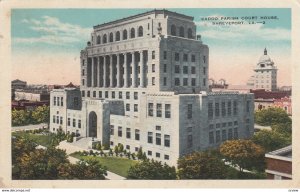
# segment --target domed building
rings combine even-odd
[[[268,91],[275,91],[277,88],[277,68],[274,64],[274,63],[271,59],[267,53],[267,49],[265,47],[264,52],[264,53],[260,58],[257,64],[254,69],[255,73],[254,78],[255,79],[254,84],[254,89],[264,89]]]

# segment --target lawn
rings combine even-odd
[[[96,156],[98,157],[88,156],[81,156],[77,154],[71,154],[70,156],[80,159],[96,158],[101,164],[101,165],[106,166],[107,170],[114,173],[124,177],[127,177],[127,173],[130,167],[131,166],[136,164],[137,162],[137,161],[119,157],[102,157]]]
[[[28,133],[21,131],[19,132],[14,132],[13,131],[12,136],[16,136],[27,137],[30,139],[34,140],[36,143],[45,147],[49,147],[51,143],[51,141],[54,136],[55,135],[48,135],[36,134]]]

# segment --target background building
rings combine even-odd
[[[61,128],[66,132],[72,132],[83,137],[93,137],[112,147],[120,143],[129,151],[136,152],[141,147],[149,158],[165,162],[172,165],[176,165],[178,157],[196,150],[203,150],[216,147],[225,140],[236,138],[248,138],[253,134],[254,120],[253,116],[254,104],[253,94],[240,94],[236,92],[209,92],[208,76],[209,66],[209,47],[201,42],[201,36],[196,36],[196,26],[192,17],[165,10],[155,10],[95,26],[91,36],[91,41],[87,43],[87,47],[81,51],[81,83],[80,90],[75,88],[54,89],[51,93],[50,102],[50,130],[54,132]]]

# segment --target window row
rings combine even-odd
[[[221,128],[227,127],[238,126],[238,121],[232,121],[234,122],[229,121],[231,122],[225,122],[213,124],[210,124],[209,127],[210,130],[216,128],[217,129],[223,127]]]
[[[231,128],[227,130],[223,130],[211,131],[209,133],[209,144],[220,143],[222,140],[222,142],[228,140],[234,139],[238,139],[238,128],[234,128],[234,129]]]
[[[76,127],[76,119],[72,119],[72,122],[70,117],[69,119],[68,117],[67,122],[67,126],[71,126],[71,121],[72,123],[72,127]],[[82,120],[78,119],[77,124],[77,128],[81,128],[81,121]]]
[[[138,141],[140,140],[140,131],[141,130],[137,129],[126,128],[126,135],[125,135],[127,139],[133,139],[133,138]],[[123,137],[123,128],[122,126],[118,126],[116,132],[117,130],[117,136],[119,137]],[[115,127],[116,126],[112,125],[110,127],[110,135],[115,135]],[[133,136],[132,134],[133,131]]]
[[[208,118],[211,119],[214,117],[219,118],[217,117],[224,116],[230,116],[233,114],[234,116],[237,115],[238,111],[238,103],[235,99],[232,103],[232,101],[222,102],[214,102],[216,103],[210,102],[208,104]]]
[[[163,104],[159,103],[157,103],[155,108],[156,113],[156,117],[163,117],[164,114],[164,118],[171,118],[171,104],[165,104],[164,107],[164,112],[163,114],[163,110],[162,108]],[[154,103],[148,103],[148,116],[153,117],[154,115]]]
[[[137,32],[135,28],[131,28],[128,33],[127,29],[122,30],[124,31],[120,31],[114,32],[116,33],[111,32],[108,34],[104,34],[102,37],[99,35],[96,36],[96,44],[105,44],[109,42],[115,42],[123,40],[127,40],[129,38],[143,37],[144,33],[143,28],[142,26],[139,26],[137,30]],[[92,41],[94,41],[93,37],[92,36]]]
[[[191,78],[190,80],[190,84],[188,80],[190,79],[187,78],[174,78],[174,85],[177,86],[196,86],[196,78]],[[206,86],[206,80],[203,81],[203,86]]]
[[[154,156],[153,155],[154,153],[150,150],[148,150],[147,153],[148,157]],[[155,155],[156,158],[160,158],[161,156],[162,155],[158,152],[156,152]],[[169,155],[164,154],[166,155],[164,155],[164,160],[169,160],[170,159]]]
[[[182,67],[179,65],[175,65],[174,69],[174,73],[178,74],[182,72],[184,74],[196,74],[196,67],[194,66],[191,67],[187,66],[182,66]],[[206,67],[203,67],[203,73],[205,76],[206,72]]]
[[[178,29],[174,24],[172,25],[171,26],[171,35],[174,36],[184,37],[188,38],[193,39],[195,38],[193,32],[194,31],[190,28],[189,27],[186,32],[186,29],[182,26],[181,25]]]
[[[174,60],[176,61],[180,61],[180,56],[182,56],[182,58],[181,58],[183,62],[190,62],[188,61],[192,62],[196,62],[196,56],[193,54],[191,54],[190,59],[188,54],[185,54],[181,55],[180,53],[176,52],[175,52],[174,56]]]
[[[112,91],[110,92],[111,94],[109,98],[109,91],[98,91],[98,98],[106,98],[119,99],[123,99],[123,92],[121,91],[115,92],[117,91]],[[87,97],[94,97],[95,99],[97,96],[97,91],[90,91],[86,91],[87,92]],[[132,97],[131,92],[127,91],[126,93],[125,91],[125,97],[126,99],[130,99]],[[139,94],[138,96],[138,92],[133,92],[133,98],[134,100],[138,100]],[[85,91],[83,91],[82,92],[82,97],[85,97]],[[92,92],[92,96],[91,96],[91,92]],[[115,94],[117,93],[118,95]]]
[[[63,117],[59,116],[53,115],[53,121],[51,122],[62,125],[63,123]]]
[[[162,145],[161,140],[162,134],[160,133],[155,133],[155,144],[158,145]],[[147,143],[152,144],[154,144],[153,137],[154,137],[153,133],[154,134],[153,132],[148,132],[147,137]],[[166,147],[170,147],[170,135],[166,135],[165,133],[164,138],[164,144],[162,144]]]
[[[64,102],[63,104],[63,97],[58,97],[54,96],[53,99],[53,106],[63,106]]]

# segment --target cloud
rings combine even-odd
[[[205,17],[212,19],[207,21],[202,19],[195,22],[197,26],[199,26],[201,31],[197,33],[204,37],[212,39],[221,40],[240,41],[251,40],[256,39],[257,40],[280,41],[290,41],[291,37],[291,31],[287,29],[283,28],[268,28],[265,24],[259,23],[254,24],[250,24],[246,21],[239,18],[235,18],[233,17],[225,19],[225,16],[214,14],[216,15],[212,15]],[[229,24],[222,25],[214,25],[213,22],[226,22],[230,23],[234,22],[238,22],[241,24],[236,24],[228,25]]]
[[[15,43],[30,44],[38,43],[42,43],[54,45],[64,45],[72,43],[81,42],[89,38],[91,32],[91,28],[84,28],[78,25],[63,22],[58,19],[59,18],[47,16],[43,16],[42,18],[38,19],[23,19],[22,22],[28,24],[30,29],[38,33],[37,37],[17,37],[13,39]]]

